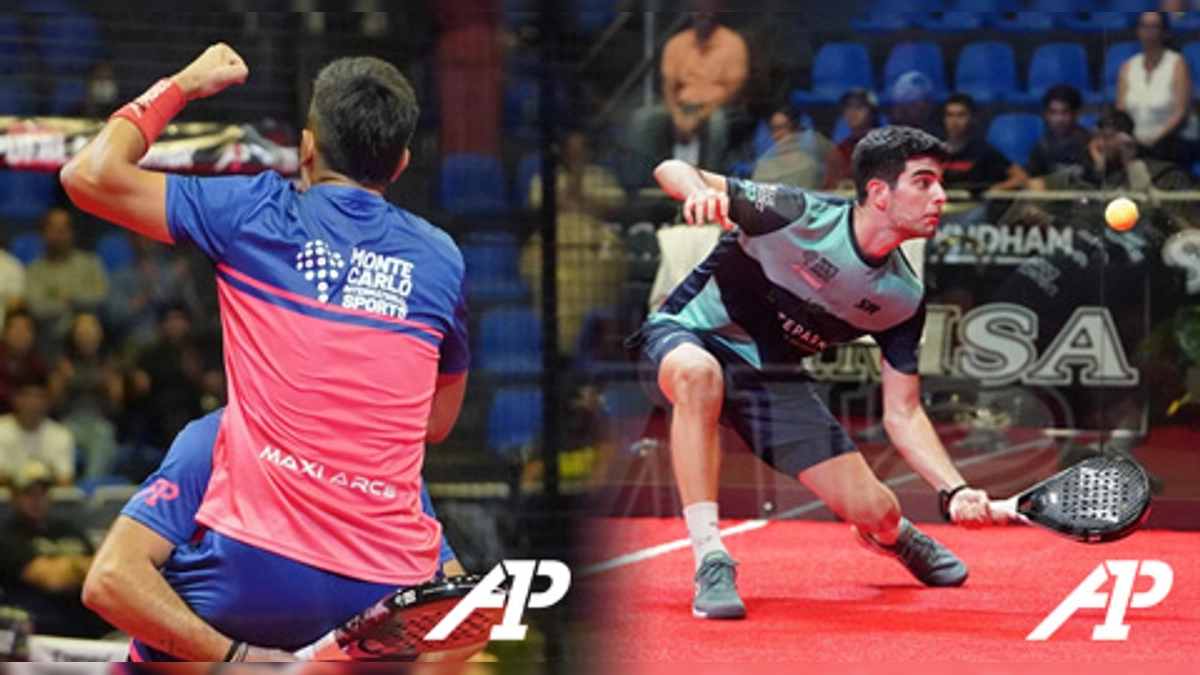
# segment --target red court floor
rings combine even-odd
[[[1072,542],[1037,528],[1014,526],[974,532],[945,525],[921,525],[922,529],[950,547],[971,567],[971,576],[961,589],[927,589],[915,582],[897,562],[862,549],[842,523],[799,521],[750,522],[748,531],[726,536],[726,544],[739,563],[739,585],[748,606],[749,618],[738,622],[703,621],[691,618],[693,556],[686,545],[596,573],[595,564],[676,542],[685,536],[681,519],[599,518],[586,523],[585,539],[597,543],[583,569],[577,570],[573,592],[590,599],[585,632],[595,661],[751,662],[756,661],[1052,661],[1065,662],[1142,661],[1175,662],[1200,659],[1200,533],[1145,529],[1120,542],[1091,546]],[[1109,560],[1158,560],[1174,569],[1174,588],[1157,606],[1127,609],[1128,640],[1117,642],[1093,642],[1092,629],[1105,621],[1104,609],[1080,609],[1046,642],[1029,642],[1025,637],[1100,565]],[[1138,578],[1134,594],[1148,590],[1150,580]],[[1111,578],[1100,590],[1106,593],[1115,585]]]

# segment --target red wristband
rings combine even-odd
[[[148,149],[155,141],[169,123],[186,105],[186,97],[180,86],[170,78],[163,78],[144,93],[112,114],[109,119],[123,118],[128,120],[138,127],[144,138]]]

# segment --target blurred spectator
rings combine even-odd
[[[624,206],[626,196],[615,176],[605,167],[594,162],[592,152],[584,135],[578,132],[571,132],[565,136],[562,147],[562,164],[558,173],[557,207],[560,212],[585,213],[600,219],[608,219]],[[529,202],[533,210],[540,210],[542,203],[542,177],[536,173],[529,187]]]
[[[104,119],[119,107],[120,97],[119,86],[112,64],[101,61],[93,64],[89,67],[84,84],[83,98],[75,108],[69,112],[70,116],[92,119]]]
[[[1194,147],[1200,136],[1200,122],[1191,108],[1193,80],[1185,60],[1179,53],[1167,46],[1167,14],[1160,12],[1142,12],[1137,20],[1137,35],[1143,51],[1131,57],[1121,68],[1118,79],[1116,106],[1132,116],[1136,132],[1136,138],[1148,156],[1190,167],[1195,156]]]
[[[0,347],[0,414],[11,412],[12,406],[11,397],[16,382],[30,374],[45,378],[49,376],[49,369],[45,361],[35,350],[36,340],[36,325],[34,319],[26,310],[19,308],[8,313],[5,319]]]
[[[123,400],[123,378],[117,359],[107,348],[104,329],[97,315],[89,312],[82,312],[74,317],[63,352],[50,379],[52,399],[56,404],[62,424],[71,431],[83,458],[83,476],[90,477],[109,475],[112,470],[117,448],[117,430],[114,420]]]
[[[199,316],[202,309],[193,275],[186,257],[177,254],[167,247],[147,237],[131,234],[130,239],[134,254],[133,264],[110,272],[108,295],[105,304],[105,318],[118,339],[131,343],[134,349],[153,343],[157,333],[159,309],[169,304],[180,303],[187,307],[192,316]]]
[[[73,436],[67,428],[47,416],[50,405],[47,379],[36,373],[28,373],[13,383],[12,403],[13,412],[0,417],[0,472],[13,477],[27,461],[33,460],[42,462],[53,471],[55,481],[61,485],[72,485],[75,477],[76,455]]]
[[[941,135],[940,123],[934,83],[927,75],[919,71],[908,71],[899,77],[894,83],[890,92],[891,102],[889,120],[891,124],[915,127],[937,136]]]
[[[71,213],[65,209],[56,207],[44,214],[42,225],[46,253],[31,264],[27,271],[27,305],[38,323],[38,352],[52,360],[56,357],[70,326],[71,317],[78,311],[98,309],[107,295],[107,276],[101,261],[94,253],[76,249],[73,219]]]
[[[1163,190],[1189,190],[1192,186],[1191,176],[1176,164],[1152,158],[1139,158],[1133,120],[1127,112],[1107,107],[1102,113],[1088,145],[1088,154],[1082,166],[1067,167],[1047,176],[1029,181],[1030,188],[1037,190],[1074,190],[1117,189],[1144,191],[1153,188]]]
[[[793,185],[810,189],[820,188],[824,172],[825,157],[834,147],[826,137],[810,127],[806,128],[801,110],[794,106],[788,106],[774,112],[768,119],[768,126],[774,142],[768,151],[757,160],[752,177],[754,181]]]
[[[859,140],[872,129],[878,126],[880,113],[877,100],[873,92],[862,88],[855,88],[846,92],[841,99],[841,117],[849,129],[849,136],[827,151],[825,159],[825,171],[821,185],[822,189],[831,190],[854,189],[851,158],[853,151]]]
[[[1078,124],[1082,101],[1081,93],[1071,85],[1061,84],[1049,88],[1043,96],[1043,118],[1047,134],[1035,144],[1030,153],[1027,169],[1029,176],[1044,176],[1067,167],[1082,165],[1086,158],[1091,134]]]
[[[562,354],[575,354],[585,318],[594,310],[615,309],[620,305],[627,268],[627,253],[619,236],[593,215],[582,211],[564,211],[559,213],[556,223],[558,264],[556,272],[559,340]],[[521,252],[520,271],[535,300],[535,310],[539,311],[542,288],[542,249],[540,235],[535,234],[526,243]]]
[[[100,638],[114,630],[82,604],[81,591],[83,581],[91,565],[94,552],[88,538],[79,526],[67,520],[53,517],[53,504],[48,493],[56,478],[47,466],[36,461],[23,462],[13,476],[13,516],[0,526],[0,585],[5,589],[5,602],[32,613],[37,634],[81,638]]]
[[[205,404],[205,395],[223,399],[220,354],[200,340],[193,329],[191,317],[185,305],[175,303],[164,306],[160,311],[158,340],[139,356],[132,378],[129,400],[130,407],[136,412],[143,442],[164,453],[174,437],[188,422],[220,404],[220,400]]]
[[[428,5],[439,29],[435,53],[438,94],[438,113],[440,117],[440,150],[443,156],[455,153],[499,153],[504,91],[500,34],[504,14],[497,0],[463,0],[453,3],[430,1]]]
[[[631,151],[638,156],[637,184],[643,184],[650,179],[653,167],[665,157],[674,156],[713,170],[723,169],[733,127],[741,122],[744,113],[741,109],[743,91],[749,74],[749,53],[745,40],[735,31],[719,24],[713,1],[696,0],[695,6],[705,11],[691,12],[692,26],[672,37],[665,45],[661,59],[662,92],[663,104],[642,108],[635,113],[630,129]]]
[[[0,248],[0,325],[2,325],[7,312],[17,307],[23,302],[26,284],[24,267],[20,260],[4,249]]]
[[[974,123],[975,103],[968,94],[956,93],[949,97],[944,106],[945,139],[950,151],[945,167],[943,185],[947,190],[958,189],[978,193],[989,190],[1009,190],[1023,187],[1029,178],[1022,168],[1008,160],[1005,156],[983,139],[976,129]]]

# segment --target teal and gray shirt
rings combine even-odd
[[[925,321],[924,288],[899,248],[881,260],[868,260],[859,249],[852,228],[853,203],[845,199],[811,193],[794,187],[729,179],[730,216],[740,229],[723,237],[709,257],[676,289],[660,309],[649,317],[650,322],[671,321],[714,339],[760,370],[768,366],[797,366],[803,358],[823,351],[828,346],[871,334],[879,344],[887,362],[898,371],[916,374],[919,344]]]

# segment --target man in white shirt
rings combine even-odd
[[[12,398],[13,412],[0,417],[0,483],[6,483],[16,470],[32,460],[40,461],[53,471],[56,484],[65,486],[73,484],[75,476],[75,444],[73,436],[66,427],[46,416],[49,408],[47,383],[44,377],[37,374],[27,374],[13,383]]]

